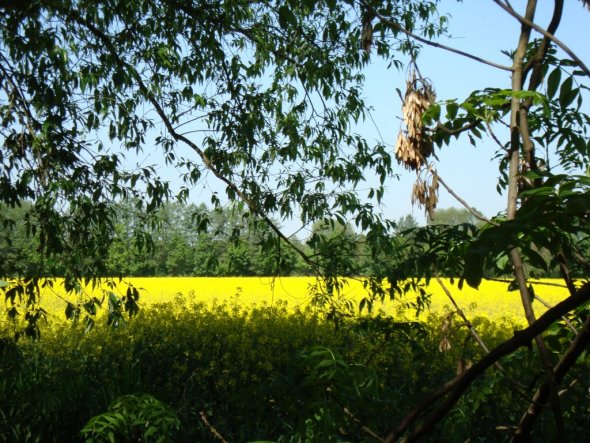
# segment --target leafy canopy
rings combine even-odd
[[[323,218],[351,219],[364,230],[376,228],[376,236],[386,235],[388,222],[380,220],[373,208],[384,196],[383,182],[392,172],[392,155],[383,144],[371,145],[352,131],[353,125],[363,119],[367,110],[362,98],[363,68],[370,57],[362,48],[358,26],[367,9],[352,2],[319,1],[289,2],[135,0],[98,2],[42,0],[0,3],[0,143],[0,203],[12,207],[27,203],[26,232],[39,238],[39,254],[48,258],[62,256],[67,290],[76,288],[75,279],[104,275],[108,249],[114,238],[117,201],[132,200],[145,219],[134,227],[134,238],[139,248],[152,247],[148,227],[158,226],[153,214],[170,197],[185,201],[211,177],[221,183],[225,196],[212,191],[209,202],[216,207],[235,200],[243,204],[247,216],[267,222],[276,239],[289,240],[273,220],[299,218],[303,226]],[[429,22],[435,6],[429,2],[388,2],[385,7],[425,34],[434,35],[441,30],[438,22]],[[133,157],[159,151],[165,164],[175,167],[184,184],[174,191],[160,175],[160,165],[133,165]],[[395,49],[407,52],[413,47],[402,39],[377,45],[379,54],[388,55]],[[379,178],[369,200],[355,189],[367,176]],[[205,215],[196,222],[207,230],[208,219]],[[41,275],[29,271],[20,277],[35,278]]]

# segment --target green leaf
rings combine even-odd
[[[513,292],[519,289],[518,283],[516,279],[513,279],[509,284],[507,288],[508,293],[509,292]]]
[[[317,368],[323,368],[335,366],[336,362],[334,360],[326,359],[327,360],[322,360],[317,366]]]
[[[65,313],[66,319],[71,319],[76,317],[78,312],[78,311],[75,306],[71,303],[68,302],[66,306]]]
[[[561,81],[561,69],[557,66],[549,75],[547,81],[547,96],[550,100],[554,97]]]
[[[441,109],[440,105],[435,103],[436,104],[431,105],[425,112],[422,118],[423,123],[426,125],[430,125],[440,120]]]
[[[455,119],[457,115],[459,107],[457,103],[455,102],[447,102],[446,108],[447,110],[446,118],[450,120]]]
[[[530,298],[531,303],[534,302],[535,298],[535,291],[533,285],[528,285],[529,296]]]
[[[0,288],[5,287],[6,287],[10,284],[9,283],[3,280],[0,280]]]
[[[87,316],[85,319],[85,331],[84,331],[86,334],[90,332],[94,327],[95,323],[93,319],[91,317]]]
[[[562,84],[560,88],[559,101],[561,107],[566,108],[574,101],[579,92],[579,89],[574,90],[572,89],[573,83],[573,77],[568,77]]]
[[[479,287],[483,278],[483,272],[484,258],[482,254],[478,252],[467,254],[465,265],[463,277],[468,285],[476,289]]]
[[[297,20],[291,9],[287,6],[284,5],[279,8],[278,12],[278,16],[279,25],[284,29],[289,29],[291,26],[295,26],[297,24]]]

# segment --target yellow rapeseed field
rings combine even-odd
[[[115,293],[123,296],[129,283],[141,291],[139,303],[142,308],[147,309],[155,303],[172,302],[180,293],[188,303],[201,302],[211,305],[225,303],[246,307],[254,305],[273,305],[286,302],[288,308],[302,308],[308,306],[312,299],[309,288],[316,280],[310,277],[241,277],[223,278],[179,277],[156,277],[152,278],[128,278],[116,284]],[[479,315],[486,316],[492,320],[507,317],[519,322],[523,321],[522,308],[518,291],[508,292],[507,282],[491,281],[483,281],[480,288],[476,290],[465,285],[462,289],[458,289],[456,279],[453,286],[449,279],[442,279],[442,283],[446,286],[458,305],[471,317]],[[538,313],[544,312],[543,302],[553,305],[567,296],[567,291],[558,280],[544,279],[533,283],[536,295],[543,301],[536,300],[534,304]],[[42,305],[52,317],[63,315],[67,300],[76,303],[75,298],[65,296],[61,290],[61,281],[56,279],[53,289],[45,288],[42,297]],[[443,313],[453,308],[440,283],[433,279],[427,287],[427,291],[432,294],[430,310],[436,313]],[[356,305],[366,294],[360,280],[347,280],[341,292],[341,298],[353,300]],[[387,300],[374,306],[374,310],[390,314],[400,315],[400,307],[404,302]],[[100,288],[85,287],[86,295],[102,297],[102,292]],[[416,296],[410,293],[405,301],[412,301]],[[412,316],[412,312],[406,311],[405,316]]]

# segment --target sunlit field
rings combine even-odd
[[[310,288],[315,282],[315,278],[305,277],[288,277],[280,278],[258,277],[206,278],[178,277],[128,278],[118,282],[114,292],[122,296],[130,284],[141,290],[139,305],[145,310],[155,303],[174,302],[177,297],[182,296],[187,303],[203,303],[210,305],[225,303],[246,308],[253,306],[286,304],[289,309],[304,308],[310,305],[312,301]],[[508,283],[496,281],[483,281],[478,291],[465,285],[461,290],[457,286],[457,280],[452,284],[449,279],[441,279],[456,302],[468,316],[482,315],[494,320],[506,317],[519,321],[523,318],[520,297],[518,291],[508,291]],[[533,303],[538,313],[544,312],[543,303],[554,305],[568,295],[566,290],[558,280],[546,279],[533,283],[535,294],[540,298]],[[77,298],[70,296],[66,297],[61,289],[61,282],[58,278],[52,288],[44,288],[42,298],[42,307],[46,309],[52,318],[62,318],[67,299],[74,304]],[[425,290],[432,295],[430,311],[441,314],[453,309],[450,301],[439,282],[432,280]],[[404,305],[415,300],[416,294],[408,294],[405,300],[389,300],[374,305],[373,312],[381,312],[391,315],[410,317],[414,315],[409,309],[402,309]],[[351,300],[357,305],[367,295],[360,280],[346,280],[339,296],[341,300]],[[84,291],[86,296],[95,296],[102,299],[103,291],[99,288],[86,287]]]

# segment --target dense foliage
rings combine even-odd
[[[252,224],[244,211],[237,207],[209,209],[204,205],[184,204],[173,202],[165,203],[154,213],[155,227],[143,227],[145,236],[136,237],[133,231],[144,222],[142,215],[128,202],[117,205],[114,209],[114,227],[111,243],[106,253],[104,269],[101,275],[107,277],[160,276],[267,276],[316,275],[318,268],[312,267],[284,241],[274,242],[269,228],[264,224]],[[289,241],[310,256],[316,256],[322,272],[342,276],[370,275],[373,264],[365,236],[355,232],[351,225],[342,225],[334,221],[327,220],[313,224],[309,238],[300,241],[294,237]],[[7,277],[23,277],[30,275],[60,277],[66,272],[67,260],[64,253],[54,255],[49,259],[40,253],[39,236],[27,236],[25,215],[32,205],[26,202],[15,208],[3,207],[3,218],[12,222],[0,235],[0,275]],[[409,215],[400,219],[396,231],[398,235],[418,226],[414,218]],[[209,221],[206,230],[197,226],[195,221],[205,216]],[[436,211],[438,220],[442,223],[447,210]],[[458,219],[447,219],[449,223],[456,224]]]
[[[155,227],[144,227],[147,236],[135,237],[133,230],[143,222],[141,214],[136,211],[131,204],[121,204],[114,208],[115,216],[111,244],[106,252],[104,267],[101,275],[110,277],[127,276],[217,276],[288,275],[310,273],[311,269],[284,241],[265,248],[265,242],[270,234],[265,225],[254,227],[249,225],[242,211],[231,209],[208,210],[204,205],[197,206],[169,203],[162,206],[154,215],[157,222]],[[39,237],[27,237],[23,213],[32,205],[25,203],[20,208],[4,208],[4,217],[16,222],[0,234],[0,275],[7,277],[23,277],[28,275],[49,276],[62,276],[66,271],[67,262],[64,258],[64,253],[55,255],[49,260],[39,250]],[[194,223],[195,218],[205,215],[211,220],[206,230],[200,229]]]
[[[226,204],[237,206],[246,226],[258,226],[259,243],[275,272],[295,266],[282,252],[287,244],[313,272],[323,277],[328,298],[339,290],[338,277],[355,271],[356,244],[350,242],[350,225],[362,236],[369,293],[374,301],[420,289],[420,281],[442,275],[457,275],[459,285],[478,286],[485,275],[511,275],[528,325],[409,411],[384,440],[388,443],[406,436],[410,442],[429,433],[465,399],[494,363],[514,357],[517,348],[533,341],[537,366],[527,366],[534,392],[521,401],[522,416],[506,413],[498,420],[513,423],[515,441],[527,438],[549,404],[556,439],[566,439],[580,418],[560,395],[590,340],[590,316],[584,307],[590,297],[590,284],[582,285],[589,272],[590,152],[590,118],[584,108],[590,70],[583,60],[555,35],[561,24],[564,8],[582,7],[579,2],[550,1],[552,15],[545,26],[534,23],[539,2],[530,0],[517,12],[507,0],[493,0],[488,6],[501,9],[512,18],[518,33],[506,65],[438,43],[451,23],[438,13],[439,2],[423,0],[220,1],[154,0],[106,1],[2,0],[0,6],[0,204],[21,212],[25,234],[21,249],[6,255],[19,278],[1,282],[9,317],[24,316],[26,335],[37,337],[44,312],[39,305],[39,276],[49,270],[64,274],[67,289],[79,293],[80,279],[93,279],[126,262],[125,249],[132,238],[132,254],[149,251],[156,256],[154,237],[164,236],[159,210],[171,196],[184,203],[196,189],[208,189],[212,209],[190,220],[199,232],[210,233],[217,211]],[[454,143],[463,138],[480,148],[492,144],[500,176],[496,187],[506,195],[506,210],[487,220],[473,209],[479,202],[465,202],[438,173],[436,151]],[[364,70],[371,56],[382,58],[394,69],[407,62],[407,81],[402,99],[402,124],[396,141],[371,143],[355,132],[370,110],[363,99]],[[394,175],[393,159],[417,176],[411,199],[433,217],[441,186],[483,224],[430,225],[398,235],[394,221],[383,218],[379,206],[388,196],[385,182]],[[464,98],[437,97],[434,86],[420,72],[420,45],[429,45],[469,58],[480,66],[505,73],[511,87],[491,85]],[[539,317],[532,303],[536,296],[528,280],[535,271],[558,270],[571,296]],[[108,296],[108,324],[121,325],[121,312],[137,313],[136,292],[122,297]],[[280,222],[293,219],[302,228],[314,228],[307,250],[281,229]],[[240,240],[227,261],[244,273],[252,271],[240,232],[229,236]],[[552,340],[551,330],[560,316],[575,313],[573,335]],[[175,428],[166,408],[147,397],[113,404],[111,411],[151,404]],[[171,247],[158,272],[167,272],[187,260],[181,244]],[[162,163],[175,167],[181,183],[175,188],[160,175]],[[153,165],[133,158],[156,150],[161,156]],[[17,223],[2,210],[0,222],[5,230]],[[129,214],[140,214],[138,224],[120,217],[123,206]],[[90,315],[97,310],[94,299],[81,304]],[[423,308],[429,294],[421,291],[415,306]],[[342,411],[327,422],[339,421],[347,415]],[[190,264],[208,267],[212,260]],[[354,375],[354,365],[343,372]],[[165,241],[180,243],[173,235]]]
[[[388,431],[388,423],[402,418],[406,405],[413,403],[428,391],[482,357],[482,351],[456,316],[432,317],[428,323],[399,322],[385,317],[350,319],[336,328],[315,312],[288,312],[283,304],[246,309],[238,305],[220,304],[211,309],[189,304],[181,295],[175,302],[146,310],[124,327],[108,333],[98,326],[88,335],[77,326],[58,321],[44,331],[42,342],[23,342],[18,348],[6,337],[1,337],[0,438],[5,441],[79,441],[82,428],[87,424],[85,436],[106,438],[109,430],[119,439],[148,431],[147,423],[157,428],[153,437],[164,434],[176,442],[217,441],[213,428],[228,441],[278,441],[285,442],[374,441],[367,429],[380,435]],[[497,423],[520,412],[517,401],[533,381],[534,353],[524,348],[476,383],[439,429],[432,441],[505,440],[510,433],[495,429]],[[588,427],[587,362],[567,377],[568,393],[563,412],[576,417],[569,431],[573,437]],[[482,318],[472,321],[491,347],[510,336],[513,324],[494,324]],[[546,416],[537,431],[546,438],[552,440]],[[556,328],[555,340],[564,338]]]

